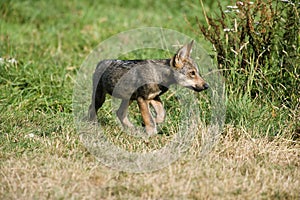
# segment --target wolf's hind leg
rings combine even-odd
[[[130,100],[125,100],[123,99],[119,108],[116,113],[119,119],[123,126],[123,127],[127,127],[131,128],[134,127],[132,123],[129,120],[127,114],[128,110],[128,106],[130,105],[132,101]]]
[[[161,100],[160,97],[157,97],[152,100],[150,100],[150,103],[153,107],[156,113],[156,117],[155,119],[156,123],[160,123],[164,122],[165,117],[165,113],[166,114]]]
[[[146,131],[149,135],[153,135],[153,134],[157,133],[156,124],[151,114],[149,107],[149,102],[151,101],[143,99],[142,97],[138,97],[138,99],[137,100],[140,111],[145,125]]]

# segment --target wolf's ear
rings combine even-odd
[[[190,43],[185,45],[181,48],[180,48],[173,58],[173,64],[175,68],[181,68],[183,65],[183,61],[188,58],[189,58],[192,51],[192,47],[194,43],[194,41],[193,39]]]

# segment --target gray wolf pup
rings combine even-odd
[[[156,123],[162,123],[165,117],[165,113],[160,96],[166,92],[171,84],[177,84],[191,89],[197,92],[207,89],[209,86],[199,74],[198,68],[196,64],[190,56],[194,41],[189,42],[191,43],[185,45],[177,51],[177,52],[171,59],[151,60],[104,60],[99,62],[93,75],[93,88],[92,101],[89,108],[88,117],[90,121],[97,121],[97,112],[104,102],[107,93],[117,98],[122,99],[121,105],[117,111],[117,115],[124,128],[134,128],[133,124],[128,119],[127,114],[128,108],[132,101],[136,100],[140,110],[147,134],[151,135],[157,132]],[[156,114],[154,119],[149,108],[150,104],[153,107]]]

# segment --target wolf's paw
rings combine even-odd
[[[157,128],[156,127],[146,126],[146,128],[145,126],[146,132],[148,136],[149,137],[150,137],[158,133]]]
[[[128,129],[134,128],[134,125],[127,119],[129,118],[126,118],[121,121],[121,122],[124,128],[130,128]]]

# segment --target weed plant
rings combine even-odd
[[[263,128],[263,132],[267,132],[271,129],[272,134],[277,134],[284,130],[284,126],[294,130],[299,128],[299,118],[300,90],[300,51],[299,40],[300,28],[299,24],[300,20],[299,13],[300,4],[292,1],[283,1],[259,0],[254,2],[248,1],[238,1],[233,5],[223,6],[219,3],[219,13],[216,17],[212,17],[205,13],[206,24],[201,23],[197,17],[198,27],[197,31],[212,43],[215,53],[218,66],[225,77],[228,91],[228,115],[227,120],[235,122],[243,125],[248,124],[251,128],[259,126]]]

